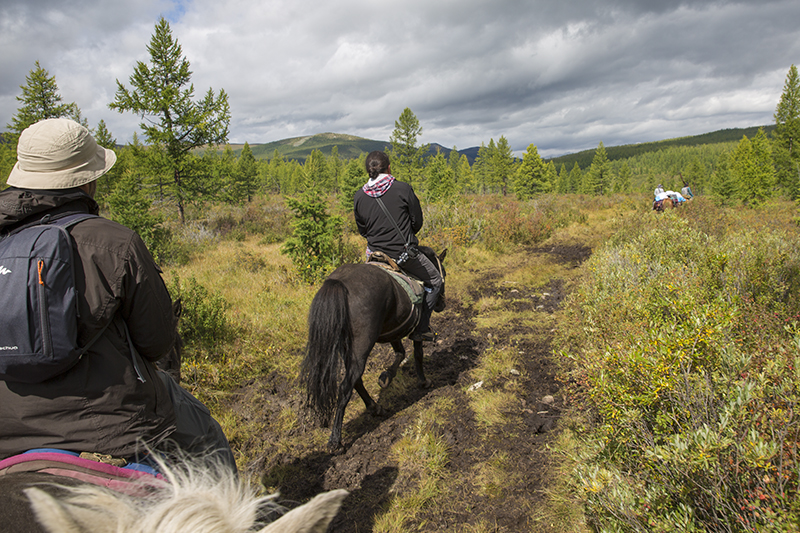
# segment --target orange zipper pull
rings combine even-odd
[[[44,265],[44,264],[43,260],[39,260],[38,263],[38,269],[39,283],[40,285],[44,285],[44,283],[42,277],[42,272]]]

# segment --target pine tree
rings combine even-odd
[[[236,157],[231,146],[227,143],[224,148],[221,156],[216,159],[216,167],[212,173],[215,177],[215,183],[214,188],[219,190],[220,195],[225,202],[232,205],[238,205],[243,199],[237,174],[237,164]],[[207,149],[216,153],[216,149],[212,146]]]
[[[165,260],[165,254],[169,239],[169,233],[161,224],[164,220],[158,215],[153,213],[151,209],[152,201],[145,192],[145,188],[141,174],[137,169],[133,161],[134,157],[132,149],[125,149],[120,153],[115,167],[119,166],[121,174],[112,192],[106,196],[106,200],[109,218],[137,232],[144,242],[155,259],[160,262]]]
[[[155,31],[147,48],[150,55],[150,66],[143,62],[138,62],[129,80],[132,87],[130,91],[118,80],[115,98],[109,107],[120,112],[128,111],[140,116],[143,120],[140,126],[151,149],[150,154],[172,178],[169,189],[178,206],[181,220],[185,221],[185,207],[188,202],[198,200],[204,191],[202,172],[193,165],[195,158],[191,157],[191,150],[204,145],[218,145],[226,143],[230,119],[230,110],[226,93],[221,89],[216,96],[211,88],[201,100],[195,102],[189,61],[182,55],[181,45],[173,38],[169,24],[163,16],[156,24]]]
[[[492,190],[492,181],[491,174],[494,156],[496,149],[495,141],[491,138],[488,145],[482,142],[479,148],[475,162],[473,166],[473,171],[475,175],[479,193],[496,192]]]
[[[3,134],[0,138],[0,189],[5,189],[7,178],[16,162],[16,151],[10,142],[5,142],[4,140],[8,134]]]
[[[548,192],[552,192],[554,190],[556,182],[558,178],[558,173],[555,164],[552,160],[546,163],[546,181],[548,184]]]
[[[116,182],[120,175],[120,171],[121,165],[115,164],[109,171],[97,180],[97,194],[96,198],[101,199],[110,193],[112,189],[112,183]],[[109,131],[103,119],[101,119],[92,135],[99,146],[116,151],[116,140]]]
[[[324,154],[318,149],[313,149],[307,158],[303,167],[304,175],[304,181],[302,185],[302,190],[315,189],[321,193],[328,190],[324,185],[320,186],[320,181],[324,181],[327,169]]]
[[[436,155],[430,159],[426,169],[426,174],[427,178],[426,183],[426,191],[428,200],[433,202],[444,199],[452,199],[455,194],[455,182],[452,169],[445,158],[441,151],[437,150]]]
[[[774,157],[778,185],[793,199],[800,197],[800,147],[798,143],[800,139],[800,79],[796,65],[791,65],[784,85],[784,89],[774,115],[776,126],[773,136],[774,140]]]
[[[583,173],[578,162],[576,161],[573,166],[572,170],[570,171],[568,183],[569,183],[567,192],[572,193],[576,193],[580,192],[582,181],[583,183]]]
[[[5,139],[15,147],[19,136],[24,129],[37,122],[46,119],[63,117],[72,119],[84,124],[79,108],[75,103],[64,103],[56,82],[55,76],[51,76],[36,60],[35,67],[26,77],[26,84],[20,86],[23,95],[15,97],[22,104],[6,127],[11,133]]]
[[[616,177],[614,189],[615,193],[626,193],[630,192],[631,188],[631,178],[632,172],[626,160],[622,164],[618,173]]]
[[[390,156],[393,174],[414,186],[418,185],[422,175],[423,157],[428,151],[430,145],[417,146],[417,139],[422,133],[422,128],[417,118],[409,108],[405,108],[395,123],[395,128],[390,137],[392,147]]]
[[[690,185],[694,194],[701,193],[706,185],[707,177],[707,171],[704,165],[698,157],[694,157],[690,162],[683,173],[684,180]]]
[[[538,194],[550,192],[552,184],[548,179],[548,170],[547,165],[542,159],[538,153],[538,149],[534,144],[530,144],[525,153],[521,164],[517,170],[514,183],[514,192],[519,200],[526,200]]]
[[[338,145],[331,148],[331,154],[326,158],[325,184],[326,190],[334,191],[338,188],[340,176],[342,175],[344,165],[339,155]]]
[[[501,136],[496,146],[491,162],[491,169],[490,174],[492,183],[495,187],[499,187],[503,195],[506,195],[511,184],[515,170],[514,158],[509,143],[505,137]]]
[[[368,178],[364,164],[363,155],[361,158],[352,160],[346,165],[339,187],[340,191],[340,202],[342,209],[346,212],[351,212],[354,208],[354,197],[356,192],[364,185]]]
[[[566,169],[566,165],[562,164],[558,173],[557,178],[555,182],[554,191],[560,194],[564,194],[568,192],[569,182],[569,175]]]
[[[757,205],[761,203],[772,194],[772,190],[775,180],[775,173],[769,144],[763,129],[759,129],[757,134],[751,142],[745,135],[733,152],[731,170],[737,186],[737,196],[741,202],[747,205]]]
[[[581,192],[592,195],[601,195],[610,191],[611,177],[611,167],[608,160],[607,153],[601,140],[596,150],[592,163],[584,176],[583,187]]]
[[[262,188],[267,191],[276,192],[280,192],[283,181],[282,176],[284,171],[285,163],[283,156],[276,148],[267,166],[267,172]]]
[[[447,161],[453,176],[454,183],[457,189],[461,189],[459,173],[460,169],[460,159],[462,154],[459,153],[456,146],[453,147],[448,156]]]
[[[239,157],[237,164],[237,174],[239,181],[242,196],[250,203],[257,189],[258,165],[249,144],[245,141],[242,152]]]
[[[461,154],[456,172],[456,189],[460,192],[477,192],[477,188],[475,182],[475,177],[469,162],[469,160],[466,155]]]
[[[287,205],[294,213],[293,234],[281,248],[281,252],[291,258],[300,277],[310,283],[323,278],[341,264],[343,255],[343,217],[328,214],[321,190],[314,186],[314,181],[324,169],[324,160],[319,150],[313,150],[302,169],[302,191],[299,198],[286,198]]]
[[[716,170],[711,180],[712,191],[714,195],[721,199],[723,203],[728,203],[735,197],[737,190],[737,184],[733,177],[733,173],[731,167],[733,158],[731,153],[722,153],[718,159]]]

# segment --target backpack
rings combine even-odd
[[[77,344],[78,308],[72,238],[66,229],[94,215],[81,213],[65,215],[53,220],[48,214],[38,222],[24,226],[3,237],[0,243],[0,379],[11,382],[38,383],[59,375],[73,366],[100,335],[105,327],[82,349]]]

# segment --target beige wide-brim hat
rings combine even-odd
[[[28,189],[64,189],[76,187],[92,182],[107,172],[116,163],[116,155],[113,151],[99,146],[86,128],[73,120],[62,118],[42,120],[25,129],[20,135],[17,150],[17,160],[7,180],[9,186]]]

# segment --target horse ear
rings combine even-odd
[[[261,529],[258,533],[325,533],[330,523],[337,513],[344,499],[349,493],[343,489],[339,489],[318,495],[307,503],[289,512],[276,521]]]
[[[439,255],[439,259],[442,263],[444,261],[448,251],[448,249],[446,249]]]

